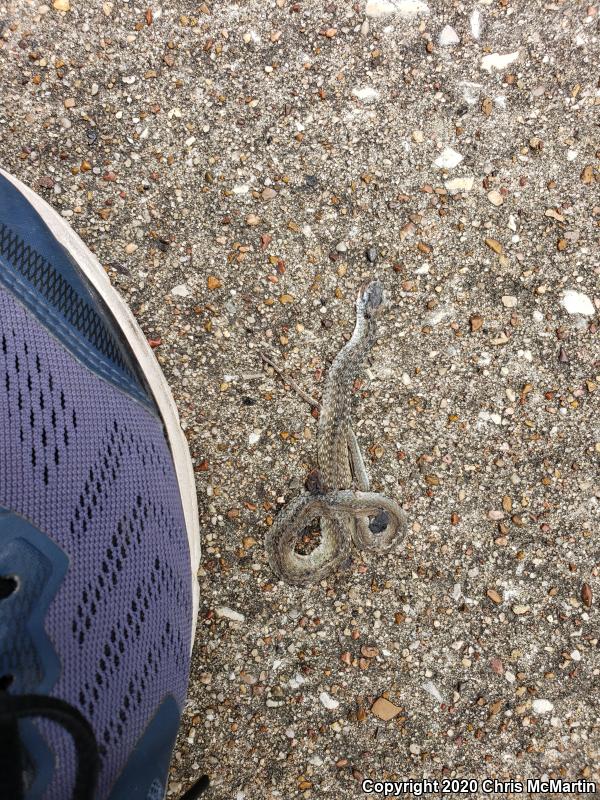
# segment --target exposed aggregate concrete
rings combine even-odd
[[[136,314],[172,386],[194,457],[203,527],[202,598],[188,703],[173,764],[170,795],[175,797],[205,770],[213,779],[207,798],[363,797],[362,778],[491,777],[507,780],[547,776],[600,781],[600,733],[598,601],[600,594],[600,381],[599,7],[585,2],[472,2],[269,0],[193,3],[0,0],[0,163],[54,204],[93,249]],[[344,571],[312,589],[295,589],[274,581],[262,547],[265,531],[282,504],[298,493],[315,459],[316,420],[305,402],[260,360],[263,350],[309,393],[318,397],[327,367],[352,329],[356,290],[372,275],[381,278],[391,299],[367,370],[356,390],[354,420],[375,489],[396,497],[410,517],[410,535],[385,556],[355,553]]]

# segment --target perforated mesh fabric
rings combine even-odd
[[[14,269],[27,279],[40,294],[65,317],[69,324],[79,331],[99,352],[105,355],[132,378],[135,377],[121,351],[118,343],[96,310],[83,298],[76,291],[58,271],[55,267],[8,226],[0,221],[0,253]]]
[[[167,692],[183,703],[187,686],[191,624],[191,582],[188,543],[174,468],[159,418],[80,364],[10,293],[0,286],[0,377],[3,401],[0,405],[0,505],[23,515],[61,547],[70,560],[68,572],[46,615],[46,631],[61,661],[61,674],[51,693],[78,707],[92,724],[103,759],[97,800],[103,800],[153,713]],[[56,756],[54,779],[43,800],[62,800],[70,794],[74,770],[72,746],[67,736],[53,723],[38,723]]]

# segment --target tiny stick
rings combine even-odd
[[[320,403],[308,394],[276,365],[265,353],[261,352],[260,354],[262,359],[275,370],[275,371],[285,382],[289,384],[294,391],[303,399],[312,406],[320,410]]]

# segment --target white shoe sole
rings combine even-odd
[[[99,261],[64,219],[44,200],[24,184],[0,168],[0,173],[20,191],[37,211],[58,241],[70,254],[83,273],[106,304],[139,363],[162,417],[173,458],[179,486],[188,538],[191,563],[193,610],[190,650],[193,645],[199,605],[199,586],[197,576],[200,559],[200,533],[194,472],[187,441],[181,428],[177,409],[169,387],[145,336],[129,308],[114,288]]]

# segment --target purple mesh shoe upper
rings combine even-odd
[[[128,758],[132,748],[165,695],[172,694],[181,707],[187,688],[191,626],[191,578],[187,537],[173,464],[160,421],[151,412],[82,365],[6,290],[0,286],[0,378],[4,400],[0,405],[0,506],[19,513],[44,533],[68,555],[69,567],[45,618],[45,630],[61,662],[61,674],[50,693],[80,708],[93,727],[103,757],[97,797],[104,800]],[[73,744],[63,730],[52,723],[35,722],[56,756],[52,781],[43,800],[62,800],[70,794],[74,772]]]

